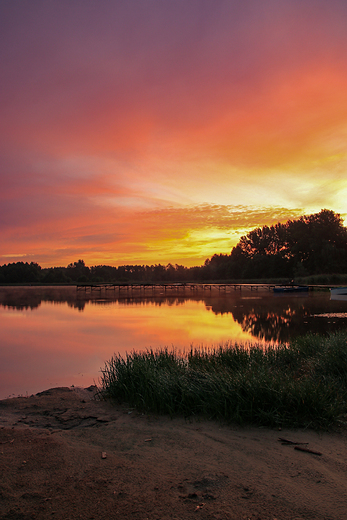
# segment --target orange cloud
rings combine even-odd
[[[84,5],[78,1],[57,7],[53,2],[40,6],[40,18],[36,2],[25,5],[0,4],[4,28],[0,35],[2,82],[2,117],[0,123],[0,236],[3,260],[25,258],[39,261],[44,265],[65,264],[83,257],[87,263],[199,263],[215,252],[228,252],[246,230],[290,217],[327,207],[347,215],[346,146],[347,131],[346,14],[343,2],[256,2],[219,2],[204,5],[178,0],[173,3],[153,2],[149,7],[136,0],[132,4],[117,2]]]
[[[15,238],[8,235],[4,237],[5,247],[13,253],[11,257],[0,257],[3,263],[17,260],[16,255],[24,251],[30,251],[29,255],[22,255],[28,260],[33,259],[43,266],[50,266],[56,264],[65,265],[81,257],[90,265],[105,263],[116,265],[128,264],[177,263],[187,265],[201,265],[209,257],[216,253],[230,253],[232,247],[238,242],[240,235],[257,226],[276,223],[297,216],[299,212],[282,208],[270,208],[263,210],[244,207],[230,207],[204,204],[200,206],[136,212],[125,211],[121,213],[118,209],[101,217],[100,212],[90,212],[72,221],[70,217],[55,223],[49,222],[38,223],[28,238],[25,227],[18,229]]]

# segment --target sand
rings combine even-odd
[[[210,421],[144,415],[126,407],[94,399],[95,387],[89,389],[57,388],[29,397],[20,397],[0,401],[0,518],[8,520],[51,519],[107,519],[162,520],[166,519],[243,520],[287,520],[291,519],[342,520],[347,519],[347,431],[320,433],[306,430],[284,430],[223,425]],[[294,444],[281,444],[279,437],[304,444],[297,446],[307,448],[322,455],[296,450]]]

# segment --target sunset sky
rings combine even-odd
[[[38,262],[42,267],[63,266],[83,258],[87,265],[166,264],[200,265],[215,253],[229,253],[240,237],[251,229],[328,208],[347,217],[347,0],[0,0],[0,264],[19,261]]]

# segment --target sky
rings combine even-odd
[[[252,229],[328,209],[347,217],[347,2],[343,0],[100,0],[0,0],[0,265],[19,261],[39,263],[42,267],[63,266],[82,258],[87,265],[161,264],[200,265],[214,254],[228,254],[242,236]]]

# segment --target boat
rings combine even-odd
[[[336,288],[331,288],[330,290],[331,296],[343,295],[347,295],[347,287],[338,287]]]
[[[287,293],[308,292],[309,288],[308,286],[278,286],[273,288],[273,292],[278,293]]]
[[[330,291],[330,299],[333,300],[342,300],[347,301],[347,287],[339,287],[335,288],[331,288]]]

